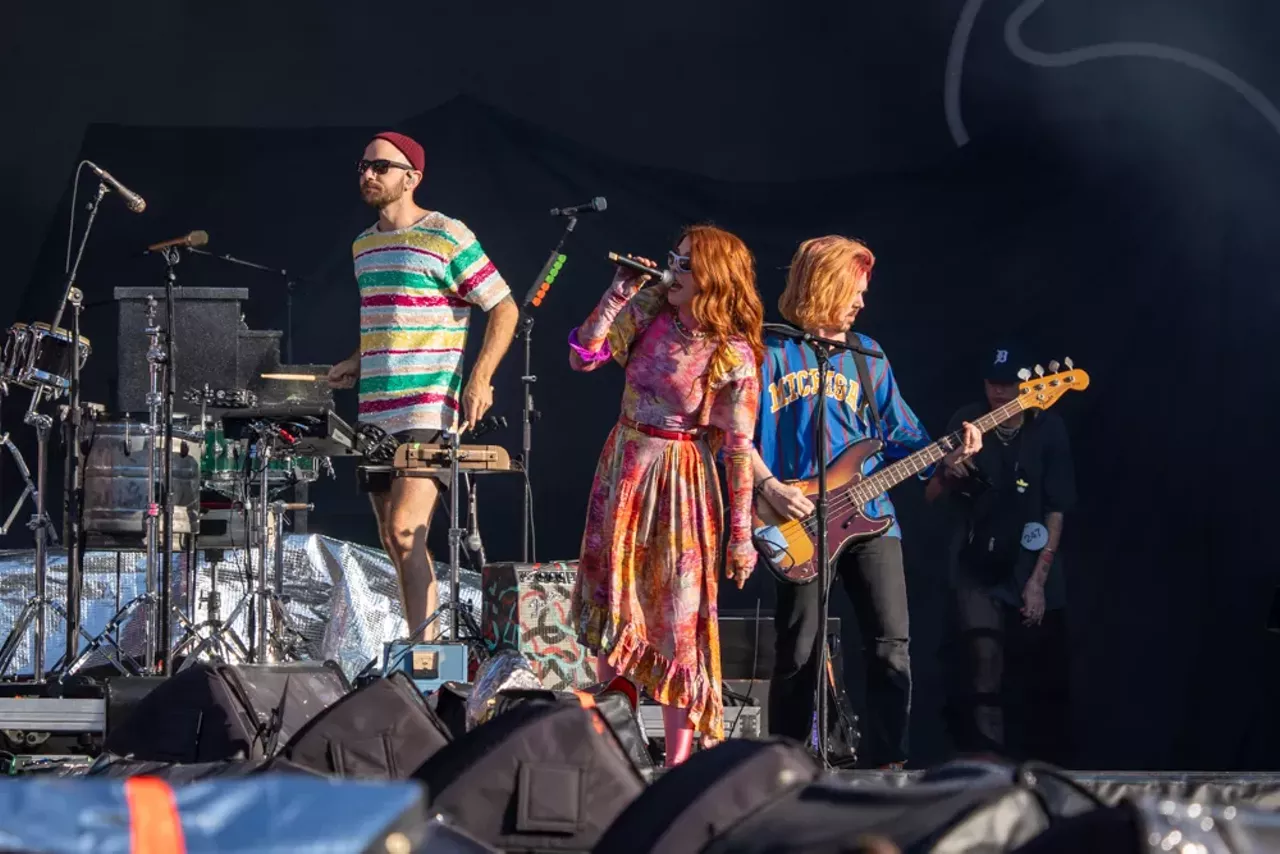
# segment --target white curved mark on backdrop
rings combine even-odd
[[[1276,131],[1280,134],[1280,111],[1263,93],[1230,70],[1211,60],[1177,48],[1142,42],[1115,42],[1074,49],[1052,54],[1031,49],[1022,39],[1020,31],[1023,25],[1046,0],[1024,0],[1005,21],[1004,32],[1006,44],[1013,55],[1031,65],[1048,68],[1062,68],[1093,60],[1132,57],[1157,59],[1174,62],[1204,73],[1231,88],[1253,106]],[[944,99],[947,124],[954,141],[962,147],[970,141],[961,114],[961,85],[965,52],[976,20],[985,0],[967,0],[962,9],[951,43],[947,60]]]

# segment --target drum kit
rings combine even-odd
[[[28,498],[34,499],[34,590],[0,646],[0,679],[4,679],[30,632],[30,681],[39,686],[75,674],[100,655],[122,675],[170,675],[177,659],[187,665],[206,658],[244,663],[270,663],[304,656],[303,639],[289,619],[283,586],[284,526],[288,512],[313,510],[309,503],[283,500],[285,491],[333,474],[331,457],[363,457],[361,472],[441,479],[450,491],[450,600],[412,633],[414,637],[452,608],[452,637],[460,637],[459,565],[465,536],[467,554],[483,563],[471,475],[502,471],[524,474],[524,466],[494,458],[489,446],[465,446],[456,432],[421,460],[396,459],[397,442],[370,424],[354,429],[335,414],[320,372],[268,374],[280,364],[278,351],[268,360],[245,354],[255,332],[213,324],[213,300],[183,316],[205,321],[193,335],[201,345],[225,345],[215,358],[184,360],[186,413],[177,411],[178,390],[175,303],[188,303],[175,284],[182,249],[199,255],[209,236],[202,231],[147,247],[165,262],[162,325],[151,289],[117,288],[116,301],[140,299],[123,291],[145,290],[146,379],[141,374],[143,356],[127,333],[117,342],[133,349],[119,363],[121,388],[128,368],[130,394],[121,393],[123,414],[110,417],[103,406],[81,402],[80,373],[93,352],[89,339],[81,334],[82,292],[74,283],[101,200],[114,190],[138,213],[145,204],[101,169],[84,160],[100,179],[75,256],[69,256],[62,297],[52,323],[18,323],[7,329],[0,357],[0,402],[18,388],[32,392],[23,421],[37,433],[35,475],[8,432],[0,432],[0,444],[13,458],[26,486],[0,528],[6,536]],[[117,570],[117,610],[96,636],[79,624],[84,549],[146,554],[142,592],[123,605]],[[49,441],[56,419],[61,421],[65,456],[63,514],[67,556],[65,600],[55,600],[48,591],[49,548],[57,538],[47,510]],[[223,619],[217,560],[211,560],[205,619],[196,622],[199,550],[244,550],[244,593]],[[49,669],[45,665],[49,611],[66,621],[65,654]],[[543,294],[563,261],[559,244],[524,304]],[[526,325],[525,461],[528,456],[532,405],[528,329]],[[458,492],[465,478],[470,496],[470,535],[464,527]],[[121,644],[121,626],[141,621],[141,644]],[[506,424],[488,415],[469,437]],[[191,373],[222,383],[228,363],[236,377],[217,389]],[[225,254],[219,259],[243,267],[276,272]],[[292,351],[292,277],[289,281],[289,346]],[[175,563],[185,569],[185,584],[173,584]],[[253,388],[269,389],[272,402],[261,404]],[[282,392],[281,382],[288,388],[310,386],[312,393]],[[57,404],[57,418],[40,410],[44,403]],[[121,325],[121,330],[143,325],[140,317]],[[243,615],[246,638],[235,633]],[[176,589],[184,607],[170,601]],[[169,637],[176,623],[182,637]],[[526,476],[526,527],[529,492]]]
[[[177,658],[188,664],[206,658],[249,663],[278,662],[303,655],[303,639],[290,623],[283,589],[284,524],[288,512],[314,508],[284,500],[285,491],[333,473],[329,456],[356,453],[357,435],[326,408],[299,406],[259,407],[256,395],[245,389],[190,389],[183,398],[195,412],[174,412],[175,382],[172,369],[173,285],[177,247],[166,248],[168,323],[159,325],[155,297],[148,299],[146,327],[149,387],[146,417],[107,417],[103,406],[79,404],[80,373],[93,351],[89,339],[80,334],[81,293],[71,272],[65,300],[54,323],[17,323],[6,332],[0,369],[0,399],[18,388],[33,392],[23,421],[36,430],[38,446],[35,478],[8,433],[0,434],[0,443],[14,458],[27,486],[0,531],[6,534],[27,499],[33,496],[36,508],[29,526],[35,534],[34,591],[0,647],[0,676],[6,673],[31,629],[31,678],[37,684],[72,676],[100,655],[123,675],[169,675]],[[143,592],[119,607],[97,636],[79,625],[81,570],[84,548],[146,554]],[[55,419],[40,411],[43,403],[65,400],[60,409],[67,449],[67,485],[64,509],[67,546],[67,594],[64,602],[48,596],[48,549],[57,538],[46,507],[48,446]],[[216,560],[212,564],[205,620],[196,621],[198,549],[244,549],[245,593],[223,619]],[[49,610],[67,622],[66,653],[50,668],[44,667]],[[131,620],[141,620],[141,652],[121,646],[120,629]],[[186,583],[173,585],[171,571],[185,563]],[[243,615],[247,639],[240,638],[233,627]],[[72,329],[57,324],[69,306]],[[174,591],[185,594],[185,608],[170,600]],[[183,634],[171,643],[170,632],[176,622]]]

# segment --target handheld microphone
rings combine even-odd
[[[477,498],[475,484],[467,477],[469,529],[465,544],[471,560],[477,571],[482,571],[487,561],[478,526]]]
[[[208,233],[202,230],[197,230],[191,232],[184,236],[164,241],[148,246],[146,251],[151,252],[166,248],[175,246],[188,247],[200,247],[208,244],[209,238]]]
[[[102,180],[111,186],[121,196],[129,210],[136,213],[142,213],[146,207],[145,201],[141,196],[127,188],[109,173],[90,161],[85,160],[85,164]]]
[[[565,208],[554,208],[550,210],[550,216],[577,216],[584,213],[599,212],[606,210],[607,206],[607,201],[605,197],[595,197],[588,203]]]
[[[478,527],[478,521],[476,515],[476,499],[474,491],[472,491],[469,500],[469,514],[470,518],[469,531],[467,539],[467,548],[472,552],[478,555],[481,565],[485,562],[483,546]]]
[[[611,252],[607,256],[610,261],[616,265],[651,276],[655,280],[654,284],[672,284],[675,280],[674,274],[669,269],[658,269],[644,264],[631,258]]]

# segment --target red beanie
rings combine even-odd
[[[383,132],[375,135],[374,139],[381,139],[389,142],[402,152],[416,171],[425,172],[425,151],[420,144],[408,136],[395,132]]]

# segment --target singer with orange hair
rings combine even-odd
[[[696,731],[707,744],[724,738],[717,609],[719,550],[722,541],[723,511],[714,459],[723,456],[730,505],[726,576],[742,587],[756,565],[756,553],[751,540],[752,444],[758,405],[763,309],[756,287],[753,257],[741,239],[721,229],[703,225],[686,228],[668,260],[672,281],[641,290],[650,276],[621,267],[599,305],[570,336],[570,364],[576,371],[594,370],[612,358],[626,369],[620,420],[604,444],[591,491],[572,608],[582,644],[597,653],[600,681],[625,674],[663,705],[667,766],[688,758]]]

